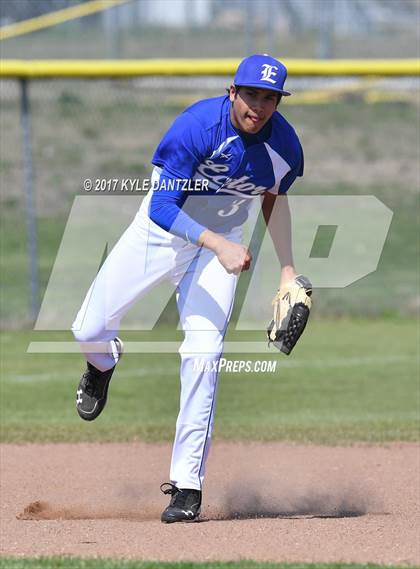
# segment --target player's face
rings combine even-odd
[[[235,92],[235,87],[231,85],[229,96],[232,103],[231,112],[231,116],[232,124],[238,129],[249,134],[254,134],[260,131],[269,120],[276,109],[278,102],[278,93],[274,91],[270,90],[244,86],[239,88],[239,92]]]

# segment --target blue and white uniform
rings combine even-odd
[[[259,133],[252,135],[242,133],[234,128],[231,121],[229,96],[203,100],[186,109],[175,121],[163,138],[151,161],[158,169],[160,183],[152,195],[149,210],[149,217],[161,227],[194,243],[205,228],[224,233],[243,224],[247,217],[252,199],[267,191],[277,194],[285,193],[297,177],[303,175],[303,152],[298,138],[293,128],[280,113],[275,112],[270,120]],[[199,191],[181,189],[168,191],[168,187],[176,187],[175,180],[206,181],[208,186],[198,184]],[[215,201],[212,196],[219,196]]]
[[[282,115],[276,112],[258,134],[250,135],[237,131],[231,123],[229,97],[224,96],[200,101],[186,109],[174,122],[162,139],[152,159],[154,167],[152,181],[154,187],[144,199],[134,220],[108,256],[89,291],[73,325],[73,332],[89,362],[102,371],[110,369],[117,361],[114,353],[91,353],[90,342],[110,342],[117,334],[121,320],[133,304],[159,282],[167,280],[174,284],[184,340],[179,350],[181,357],[181,396],[170,473],[171,482],[179,488],[201,489],[213,425],[218,374],[212,363],[220,359],[223,348],[223,341],[233,305],[237,276],[226,271],[213,252],[197,244],[199,236],[205,228],[221,233],[232,242],[241,242],[241,226],[247,218],[251,202],[265,192],[280,194],[287,192],[294,180],[303,173],[303,152],[296,133]],[[260,81],[270,81],[265,87],[270,89],[278,68],[263,61]],[[175,182],[184,180],[201,184],[200,191],[182,189]],[[208,361],[208,366],[196,365],[197,361]],[[283,73],[281,87],[286,77]]]

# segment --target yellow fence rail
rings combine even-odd
[[[18,36],[24,35],[32,32],[47,28],[102,11],[125,3],[130,0],[90,0],[92,1],[55,11],[19,22],[0,27],[0,41]]]
[[[168,76],[233,75],[241,59],[151,59],[149,60],[1,60],[0,65],[0,77],[31,79],[68,77],[79,78],[127,77],[149,76]],[[286,59],[284,61],[290,76],[420,76],[420,59],[330,60]]]

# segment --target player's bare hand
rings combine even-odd
[[[243,266],[241,270],[244,271],[246,271],[250,268],[252,260],[252,255],[249,250],[247,250],[247,254],[244,265]]]
[[[241,244],[234,243],[215,233],[209,230],[205,230],[201,235],[199,241],[202,245],[214,251],[223,267],[224,267],[229,274],[239,274],[241,271],[249,270],[252,260],[252,256],[248,248]]]
[[[247,247],[241,244],[234,243],[224,239],[222,246],[216,253],[219,260],[228,273],[238,274],[242,271],[248,270],[252,261],[252,257]]]

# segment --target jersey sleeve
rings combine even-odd
[[[153,164],[165,170],[167,174],[175,178],[186,179],[191,179],[200,163],[205,159],[208,148],[207,133],[199,121],[191,112],[185,111],[174,122],[164,136],[158,146],[152,159]]]
[[[303,176],[304,170],[304,159],[303,150],[299,141],[298,144],[298,157],[296,165],[284,176],[280,183],[278,194],[285,194],[297,178]]]
[[[164,230],[195,244],[198,244],[199,237],[206,228],[194,220],[182,210],[187,194],[180,189],[174,189],[168,192],[169,182],[178,180],[174,178],[164,169],[159,177],[159,183],[154,189],[149,208],[149,215],[150,219]]]

